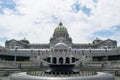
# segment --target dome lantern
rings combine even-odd
[[[60,21],[59,26],[63,26],[62,21],[61,23]]]

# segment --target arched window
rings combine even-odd
[[[66,59],[66,64],[69,64],[70,62],[70,58],[68,56]]]
[[[52,63],[56,64],[57,62],[57,61],[56,57],[53,57],[52,62]]]
[[[59,63],[62,64],[63,64],[63,58],[61,56],[59,59]]]
[[[75,62],[75,58],[73,56],[72,58],[72,63],[74,63]]]
[[[47,60],[47,62],[51,63],[50,62],[51,57],[48,57]]]

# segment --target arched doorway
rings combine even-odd
[[[54,57],[53,56],[52,63],[56,64],[57,63],[57,59],[58,58]]]
[[[66,64],[69,64],[70,62],[70,58],[68,56],[66,59]]]
[[[63,64],[63,58],[61,56],[59,59],[59,63],[62,64]]]
[[[47,59],[47,63],[48,61],[50,64],[51,57],[48,57]]]
[[[72,58],[72,62],[73,64],[76,60],[73,56]]]

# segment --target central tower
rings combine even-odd
[[[64,27],[61,21],[57,27],[56,27],[54,31],[53,36],[50,40],[50,47],[52,47],[57,43],[61,41],[66,44],[70,47],[72,47],[72,39],[70,38],[66,27]]]

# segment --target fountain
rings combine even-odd
[[[90,70],[79,70],[75,68],[76,63],[81,62],[84,60],[88,59],[84,57],[85,58],[81,57],[80,59],[77,59],[73,53],[74,53],[74,50],[71,48],[67,46],[68,45],[62,42],[60,42],[55,45],[55,46],[50,48],[50,52],[48,53],[48,57],[46,58],[41,58],[41,60],[44,64],[44,62],[48,63],[49,68],[45,70],[31,71],[12,74],[9,78],[11,80],[114,80],[114,76],[110,74],[101,72],[98,72]]]

